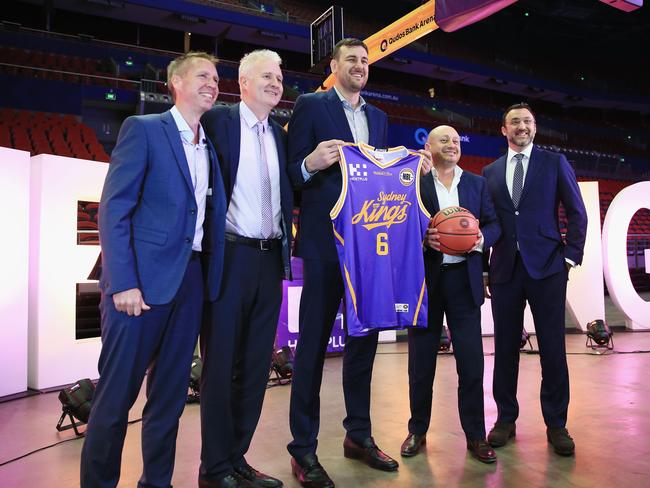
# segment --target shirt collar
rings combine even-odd
[[[354,108],[344,96],[340,93],[336,87],[335,85],[333,88],[335,92],[345,107],[347,107],[351,109],[352,110],[361,110],[366,104],[366,103],[365,99],[361,96],[360,97],[360,102],[358,106],[359,107]]]
[[[454,168],[454,176],[452,181],[452,185],[458,183],[463,172],[462,168],[460,166],[456,165]],[[438,179],[438,173],[436,168],[432,166],[431,172],[432,176],[434,179],[434,181]]]
[[[524,158],[530,160],[531,151],[532,153],[533,144],[532,142],[524,148],[520,153],[521,153],[526,157]],[[511,162],[516,154],[518,154],[519,153],[513,150],[509,147],[508,150],[507,158],[507,162]]]
[[[259,121],[256,115],[252,111],[245,103],[244,101],[240,101],[240,116],[244,121],[247,127],[253,129]],[[261,121],[266,131],[268,127],[268,116]]]
[[[175,104],[170,110],[172,116],[180,133],[182,140],[187,143],[193,144],[194,135],[193,132],[184,118]],[[198,139],[201,146],[205,145],[205,133],[200,123],[199,126],[199,135]]]

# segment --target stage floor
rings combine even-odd
[[[520,417],[518,421],[516,441],[497,451],[499,461],[493,465],[483,465],[468,455],[458,417],[454,357],[441,354],[434,389],[434,411],[425,451],[412,459],[399,458],[399,447],[407,432],[408,409],[407,348],[405,343],[380,344],[374,371],[372,408],[373,434],[378,445],[386,452],[399,459],[400,467],[397,473],[384,473],[342,456],[344,406],[341,385],[341,357],[328,358],[326,362],[322,393],[319,457],[338,487],[427,487],[439,484],[450,487],[638,487],[647,486],[650,475],[650,383],[647,376],[650,365],[650,332],[616,332],[615,337],[616,354],[598,355],[585,347],[585,335],[567,334],[568,357],[571,379],[571,399],[568,427],[577,444],[576,457],[564,458],[555,455],[547,443],[539,405],[540,366],[538,354],[522,354],[519,382]],[[0,487],[69,488],[78,486],[79,457],[83,440],[75,439],[72,431],[59,433],[54,429],[62,407],[55,392],[0,403],[0,464],[30,452],[66,439],[71,440],[0,466]],[[290,386],[278,386],[268,390],[261,420],[248,456],[249,464],[282,479],[288,488],[300,487],[291,474],[286,445],[290,438],[288,423],[288,405]],[[195,487],[199,465],[200,437],[198,405],[188,405],[181,420],[173,484],[175,488]],[[141,471],[140,423],[129,426],[124,451],[120,487],[135,487]],[[485,396],[487,429],[497,416],[491,390],[493,340],[485,337]],[[132,420],[139,417],[144,402],[142,393],[131,415]]]

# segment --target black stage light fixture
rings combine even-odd
[[[529,347],[529,350],[533,350],[533,348],[532,344],[530,340],[530,336],[525,329],[526,328],[522,328],[522,333],[520,343],[520,350],[524,350],[527,343]]]
[[[614,346],[613,337],[613,332],[605,322],[604,320],[596,319],[587,324],[587,333],[586,346],[594,349],[603,348],[609,350],[613,350]]]
[[[441,330],[441,334],[439,346],[439,352],[451,352],[451,348],[452,342],[451,337],[449,331],[447,327],[443,325]]]
[[[202,363],[202,359],[198,356],[194,356],[192,361],[191,366],[188,397],[185,403],[200,403],[200,380],[202,373],[203,364]]]
[[[91,405],[95,390],[95,384],[89,379],[81,379],[71,386],[60,391],[58,397],[62,405],[62,413],[56,426],[56,430],[60,432],[72,428],[77,436],[84,435],[78,431],[78,427],[88,422],[90,413]],[[66,417],[69,417],[70,424],[63,426]]]
[[[293,375],[293,365],[294,357],[293,350],[288,346],[283,346],[282,348],[273,350],[270,372],[269,375],[269,381],[280,385],[289,384]]]

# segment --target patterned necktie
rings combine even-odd
[[[514,172],[512,188],[512,200],[515,208],[517,208],[520,201],[521,196],[523,188],[524,174],[523,169],[523,165],[522,161],[524,156],[522,153],[517,153],[514,157],[516,160],[516,164]]]
[[[273,218],[271,192],[271,185],[265,148],[264,139],[265,127],[261,121],[256,124],[256,128],[259,150],[259,170],[260,184],[261,206],[261,232],[263,238],[269,238],[273,231]]]

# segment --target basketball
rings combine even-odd
[[[474,247],[479,231],[479,225],[478,221],[471,212],[461,207],[453,206],[442,209],[434,215],[430,222],[430,227],[437,229],[439,234],[440,249],[443,253],[451,255],[462,255],[467,253]]]

